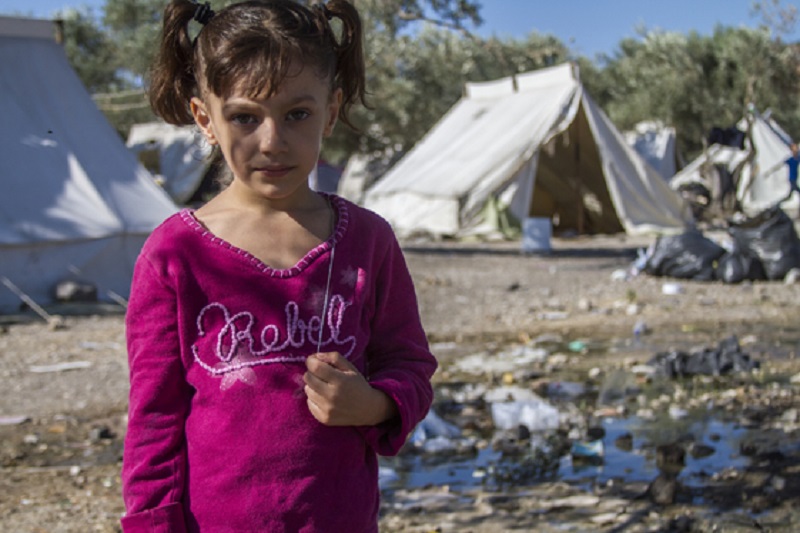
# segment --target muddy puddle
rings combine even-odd
[[[704,506],[713,512],[715,505],[730,506],[731,497],[716,499],[708,490],[731,482],[743,490],[777,494],[788,487],[786,465],[800,456],[800,442],[794,439],[800,418],[794,406],[796,379],[780,363],[794,357],[800,346],[800,330],[748,330],[744,337],[725,331],[686,329],[676,334],[653,332],[625,337],[567,339],[556,335],[521,343],[462,346],[453,343],[434,345],[442,366],[433,412],[412,437],[407,449],[396,458],[382,458],[381,485],[386,493],[443,487],[450,493],[501,492],[560,482],[589,493],[600,487],[635,485],[647,489],[641,494],[663,504],[681,503]],[[659,366],[658,354],[672,353],[672,370],[676,369],[674,355],[716,357],[721,366],[706,373],[671,375]],[[751,479],[754,471],[762,472],[758,480]]]

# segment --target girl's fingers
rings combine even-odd
[[[349,360],[348,360],[338,352],[320,352],[310,356],[324,362],[341,371],[347,372],[358,371]]]

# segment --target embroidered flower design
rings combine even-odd
[[[255,372],[251,367],[256,360],[244,347],[239,346],[233,358],[228,362],[221,362],[215,365],[214,369],[223,372],[222,374],[212,374],[216,377],[221,377],[220,389],[223,391],[227,390],[239,381],[246,385],[254,386],[257,382],[257,376]]]
[[[359,270],[350,265],[341,272],[341,284],[354,288],[357,282],[359,274]]]

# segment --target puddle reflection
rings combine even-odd
[[[455,492],[476,489],[494,491],[559,481],[587,489],[612,483],[650,483],[664,471],[664,450],[671,446],[680,450],[680,465],[672,471],[682,486],[693,489],[706,488],[726,472],[746,470],[751,463],[751,454],[743,452],[749,440],[762,438],[763,429],[742,423],[741,414],[682,401],[675,393],[677,389],[689,396],[703,392],[689,382],[679,383],[663,379],[648,383],[629,394],[627,381],[614,386],[622,391],[620,402],[648,402],[657,397],[673,399],[659,411],[624,409],[624,415],[595,418],[604,385],[562,365],[557,380],[547,361],[564,353],[578,357],[622,355],[632,349],[630,339],[580,339],[546,338],[523,347],[485,346],[454,356],[460,349],[455,343],[438,347],[449,353],[446,379],[437,385],[437,415],[462,430],[470,444],[439,448],[432,454],[422,448],[391,458],[381,458],[382,473],[381,486],[386,491],[446,486]],[[547,376],[553,383],[572,386],[557,397],[544,393],[544,398],[570,416],[569,429],[541,432],[499,431],[492,422],[490,392],[503,387],[507,377],[525,389],[526,380]],[[782,358],[798,344],[798,331],[784,331],[770,338],[760,336],[746,348],[762,360],[766,357]],[[647,351],[653,354],[667,346],[682,346],[666,333],[663,341],[656,335],[646,338]],[[707,386],[713,389],[733,389],[747,375],[733,377],[727,384],[724,377]],[[697,334],[682,341],[686,347],[698,345]],[[695,500],[702,497],[702,490],[694,490]],[[720,339],[711,332],[704,332],[707,338]],[[800,447],[800,443],[792,443],[794,452]]]

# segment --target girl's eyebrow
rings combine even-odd
[[[228,100],[222,107],[223,110],[227,110],[231,108],[238,108],[257,107],[261,101],[242,98],[240,99],[236,99]],[[284,105],[293,106],[305,103],[316,103],[316,98],[310,94],[301,94],[288,99],[284,103]]]

